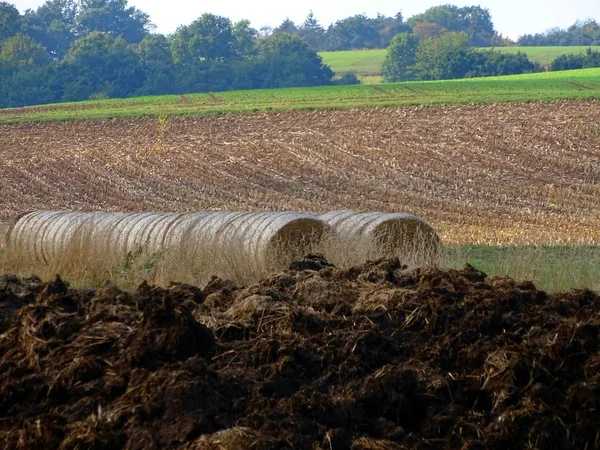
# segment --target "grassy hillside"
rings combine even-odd
[[[334,52],[324,52],[318,53],[323,57],[323,61],[327,64],[337,73],[349,72],[354,73],[366,83],[377,82],[381,81],[380,73],[382,64],[386,54],[386,49],[377,49],[373,50],[342,51]],[[506,53],[514,53],[521,52],[526,53],[531,61],[539,63],[544,66],[547,66],[557,57],[564,54],[572,54],[583,53],[589,47],[585,46],[565,46],[561,47],[503,47],[494,49]],[[600,47],[591,47],[595,50],[600,50]]]
[[[336,86],[245,91],[234,91],[218,93],[162,96],[79,102],[0,110],[0,124],[24,122],[101,119],[123,117],[148,117],[182,115],[194,115],[313,109],[346,109],[370,106],[389,106],[443,104],[472,104],[504,102],[547,101],[565,99],[600,98],[600,68],[583,70],[473,79],[383,84],[374,86]]]
[[[558,46],[556,47],[503,47],[493,49],[506,53],[513,53],[521,52],[526,53],[531,61],[537,62],[543,66],[549,66],[553,60],[562,55],[567,54],[577,54],[584,53],[590,46]],[[590,47],[594,50],[599,51],[600,47]]]
[[[385,58],[387,51],[386,49],[375,49],[373,50],[339,51],[331,52],[320,52],[319,55],[323,58],[323,62],[331,67],[334,72],[339,73],[350,72],[359,75],[376,75],[381,73],[381,66]]]

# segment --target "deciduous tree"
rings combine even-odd
[[[137,92],[141,95],[154,95],[169,94],[177,92],[177,87],[175,84],[175,70],[172,56],[167,38],[163,35],[159,34],[147,34],[137,46],[135,50],[138,56],[145,75],[144,82]]]
[[[422,39],[431,38],[436,38],[440,37],[444,34],[449,31],[449,30],[442,26],[437,23],[431,22],[417,22],[413,27],[412,31],[414,35]]]
[[[385,80],[390,82],[414,80],[417,75],[415,71],[416,56],[419,40],[414,34],[404,33],[400,33],[393,38],[390,46],[387,51],[386,57],[382,67],[382,74]]]
[[[494,27],[489,10],[477,6],[459,7],[447,4],[433,7],[426,10],[424,13],[416,15],[406,21],[413,27],[418,23],[423,22],[435,23],[450,31],[460,32],[464,32],[468,34],[472,45],[477,46],[489,46],[491,39],[495,33]]]
[[[63,99],[70,101],[94,98],[130,97],[143,84],[145,77],[139,57],[122,37],[114,37],[106,33],[95,31],[77,40],[68,51],[61,68],[64,73],[65,81]]]
[[[470,46],[470,36],[465,32],[448,32],[440,37],[421,40],[418,47],[416,57],[416,69],[420,74],[420,79],[426,79],[437,80],[444,79],[463,78],[468,71],[468,60],[467,56]]]
[[[23,32],[27,34],[44,46],[50,56],[56,60],[61,59],[67,53],[68,49],[76,38],[76,29],[75,18],[77,14],[77,4],[75,0],[49,0],[35,10],[28,10],[24,13],[22,28]]]
[[[139,43],[153,28],[148,15],[137,8],[128,6],[127,0],[80,0],[80,7],[76,18],[79,36],[83,36],[94,31],[99,31],[110,34],[114,37],[122,37],[127,43]]]
[[[322,62],[322,58],[301,38],[287,34],[279,34],[264,39],[259,48],[256,60],[254,62],[255,66],[253,79],[255,83],[255,87],[266,88],[304,86],[313,86],[329,84],[333,76],[333,71]]]
[[[380,36],[375,23],[373,19],[370,19],[364,15],[360,14],[339,21],[329,28],[327,33],[328,37],[329,46],[331,50],[340,50],[367,49],[379,47]]]
[[[14,35],[19,31],[21,24],[21,16],[18,9],[12,4],[5,2],[0,2],[0,46],[2,45],[2,41]]]
[[[37,67],[42,67],[46,66],[50,63],[50,59],[42,45],[33,40],[32,38],[22,33],[17,34],[5,40],[0,53],[0,59],[4,68],[12,71],[27,70]]]
[[[253,55],[256,50],[256,40],[258,36],[258,31],[251,27],[250,26],[250,21],[244,19],[237,22],[233,25],[232,32],[234,40],[234,49],[238,57],[245,57]]]
[[[228,18],[206,13],[187,26],[179,27],[170,40],[171,50],[176,64],[184,66],[196,65],[204,61],[218,60],[226,61],[238,56],[236,52],[236,43],[232,23]]]

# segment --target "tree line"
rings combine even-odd
[[[297,25],[287,18],[276,28],[253,29],[247,19],[234,23],[228,18],[206,13],[189,25],[181,26],[169,36],[156,33],[148,15],[139,9],[128,5],[127,0],[47,0],[41,7],[21,13],[14,5],[0,0],[0,107],[106,98],[246,89],[357,83],[357,78],[349,74],[335,81],[331,69],[323,63],[316,51],[387,47],[398,33],[409,32],[424,36],[437,33],[462,32],[468,36],[471,44],[484,46],[502,43],[501,37],[496,33],[488,10],[475,6],[461,8],[451,5],[432,8],[405,21],[400,12],[392,17],[380,15],[374,18],[358,15],[340,20],[325,29],[310,11],[303,24]]]
[[[436,36],[420,37],[413,33],[400,33],[394,37],[386,55],[382,68],[382,74],[387,82],[435,80],[508,75],[536,72],[544,69],[538,64],[531,62],[526,54],[521,52],[513,54],[490,50],[484,50],[473,47],[471,37],[465,32],[450,31]]]
[[[600,67],[600,52],[594,51],[589,47],[584,54],[571,54],[559,56],[551,63],[550,70],[554,71],[567,70],[573,70]]]
[[[263,35],[287,33],[304,38],[310,47],[318,51],[336,51],[362,49],[387,48],[395,35],[404,32],[412,32],[419,36],[423,36],[453,31],[466,33],[470,38],[472,45],[484,47],[506,45],[509,41],[496,32],[489,10],[476,6],[459,7],[449,4],[430,8],[421,14],[410,17],[406,22],[401,12],[391,17],[378,14],[374,19],[361,14],[340,20],[324,28],[311,12],[302,24],[298,25],[288,19],[276,28],[264,28],[260,30]]]
[[[334,83],[332,71],[301,37],[281,33],[260,38],[247,19],[234,23],[228,18],[206,13],[188,25],[182,26],[169,36],[154,33],[148,15],[128,5],[126,0],[50,0],[34,11],[29,9],[22,16],[14,6],[4,2],[0,2],[0,107],[8,107],[57,102],[120,97],[247,89],[324,85]]]
[[[557,28],[553,28],[545,32],[532,35],[528,34],[520,37],[517,42],[519,46],[596,46],[600,45],[600,24],[595,20],[590,18],[585,20],[579,21],[565,29]]]
[[[332,70],[322,62],[316,51],[380,48],[390,47],[383,71],[387,81],[441,79],[519,73],[540,70],[524,54],[508,55],[474,48],[515,44],[496,31],[488,10],[479,6],[459,7],[452,5],[436,6],[405,20],[400,12],[390,18],[380,14],[374,18],[358,15],[340,20],[324,28],[310,11],[303,24],[297,25],[287,18],[278,27],[254,29],[247,20],[235,21],[212,14],[205,14],[167,36],[156,33],[147,13],[128,5],[127,0],[47,0],[41,7],[21,13],[14,5],[0,0],[0,108],[37,104],[106,98],[248,89],[357,83],[357,78],[350,74],[335,80]],[[588,21],[566,31],[592,35],[598,27],[593,21]],[[584,59],[569,59],[562,62],[562,67],[595,64],[594,54]]]

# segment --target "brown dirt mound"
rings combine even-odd
[[[97,290],[74,290],[59,278],[50,283],[4,275],[0,277],[0,444],[3,448],[52,449],[250,449],[380,449],[401,448],[512,449],[531,448],[558,449],[599,448],[597,425],[600,421],[600,297],[589,290],[548,296],[529,282],[519,283],[507,278],[491,278],[469,266],[460,271],[429,269],[408,270],[397,260],[380,260],[342,271],[318,257],[309,256],[286,271],[247,288],[215,278],[203,289],[177,283],[166,289],[143,284],[133,293],[108,284]]]

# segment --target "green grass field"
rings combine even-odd
[[[518,52],[526,53],[532,62],[536,62],[546,67],[550,65],[557,57],[567,54],[580,54],[585,52],[590,46],[558,46],[556,47],[505,47],[493,48],[496,50],[506,53],[514,54]],[[600,51],[600,46],[591,47],[594,51]]]
[[[455,104],[473,104],[503,102],[548,101],[567,99],[600,98],[600,69],[592,69],[473,79],[381,84],[377,85],[332,86],[245,91],[232,91],[219,93],[160,96],[78,102],[0,110],[0,124],[41,121],[79,120],[170,115],[194,115],[313,109],[344,109],[364,107],[412,105]]]
[[[452,268],[460,269],[467,262],[490,276],[509,276],[518,281],[528,280],[534,282],[538,288],[550,292],[565,291],[573,289],[588,289],[600,291],[600,246],[574,245],[572,246],[507,246],[503,247],[487,246],[473,246],[449,247],[447,251],[447,265]]]
[[[333,71],[337,73],[354,73],[357,75],[376,75],[381,73],[381,66],[385,58],[387,51],[386,49],[375,49],[371,50],[340,51],[330,52],[318,52],[322,58],[324,63],[330,66]]]
[[[364,83],[369,84],[373,82],[381,82],[381,66],[385,58],[387,50],[383,49],[377,49],[373,50],[342,51],[334,52],[319,52],[323,59],[324,63],[330,66],[335,73],[355,73]],[[526,53],[531,61],[540,63],[543,66],[549,66],[552,61],[563,54],[576,54],[585,52],[588,47],[584,46],[565,46],[563,47],[501,47],[493,49],[507,53],[514,53],[521,52]],[[600,47],[591,47],[595,50],[600,50]]]

